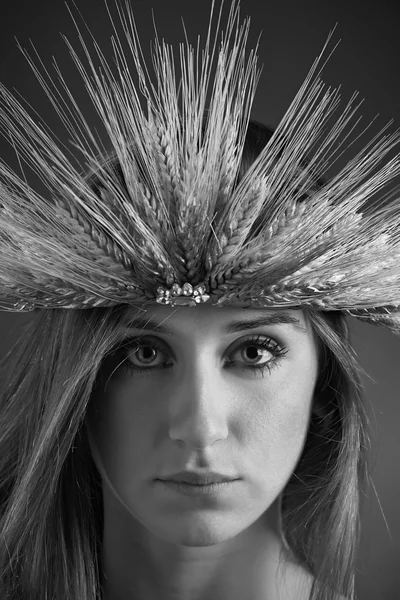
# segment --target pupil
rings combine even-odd
[[[142,348],[143,357],[145,360],[148,359],[152,358],[153,350],[153,349],[147,346],[143,347],[145,348]]]
[[[251,355],[247,357],[251,359],[259,358],[258,357],[258,349],[254,347],[249,347],[251,348],[247,348],[247,350],[248,356],[249,354]],[[251,357],[252,352],[256,355],[252,356]]]

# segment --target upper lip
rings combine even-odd
[[[165,481],[169,481],[184,482],[189,483],[195,485],[203,485],[222,482],[231,481],[239,478],[214,472],[201,473],[193,471],[183,471],[173,475],[169,475],[161,478],[159,478]]]

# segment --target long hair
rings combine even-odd
[[[43,309],[33,312],[31,320],[0,363],[0,578],[4,597],[10,600],[101,600],[103,510],[101,480],[91,455],[84,423],[85,415],[93,393],[98,385],[103,385],[102,366],[105,359],[116,350],[129,323],[131,306],[122,305],[105,308],[79,309]],[[282,497],[282,523],[285,540],[298,560],[315,577],[310,600],[335,600],[339,595],[353,599],[355,562],[358,541],[360,496],[367,480],[368,426],[362,401],[360,372],[350,345],[348,327],[343,313],[305,311],[320,346],[319,375],[314,396],[319,398],[319,408],[313,412],[303,452]],[[238,182],[272,135],[269,128],[250,120]],[[96,190],[96,181],[92,176],[92,186]]]

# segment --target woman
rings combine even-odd
[[[319,179],[333,143],[347,124],[345,117],[326,132],[326,119],[336,101],[328,92],[315,106],[320,84],[312,71],[275,133],[248,120],[257,77],[253,57],[244,69],[246,34],[237,36],[229,53],[229,35],[223,38],[208,112],[205,105],[209,65],[197,82],[190,57],[183,60],[180,107],[169,54],[156,47],[158,88],[151,88],[139,67],[141,90],[149,104],[146,116],[138,104],[134,85],[122,68],[119,88],[110,73],[94,82],[84,73],[85,80],[115,149],[101,158],[87,128],[85,140],[75,122],[62,113],[90,168],[90,176],[78,173],[45,136],[32,128],[26,115],[5,89],[1,92],[12,108],[1,118],[54,193],[54,202],[46,201],[3,166],[1,253],[0,278],[4,310],[38,310],[28,328],[2,362],[1,433],[0,444],[1,560],[3,596],[14,599],[73,598],[113,600],[241,598],[280,600],[354,598],[354,567],[359,521],[359,499],[367,479],[368,434],[358,367],[349,343],[346,313],[388,326],[398,334],[398,236],[399,210],[395,203],[364,218],[359,209],[376,187],[383,186],[400,171],[399,157],[372,176],[371,172],[396,139],[378,141],[328,183]],[[238,24],[237,3],[232,4],[227,29],[230,35]],[[126,32],[135,63],[139,65],[136,37]],[[307,155],[324,132],[319,153]],[[208,39],[205,56],[213,55]]]

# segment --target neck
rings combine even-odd
[[[306,593],[311,583],[305,574],[295,563],[283,542],[279,526],[279,502],[275,502],[268,511],[240,534],[213,545],[195,547],[170,542],[145,527],[136,519],[109,493],[104,494],[105,513],[103,543],[104,585],[104,600],[159,600],[161,596],[165,600],[207,600],[214,597],[241,600],[245,597],[250,600],[278,600],[301,599],[299,586],[303,585]]]

